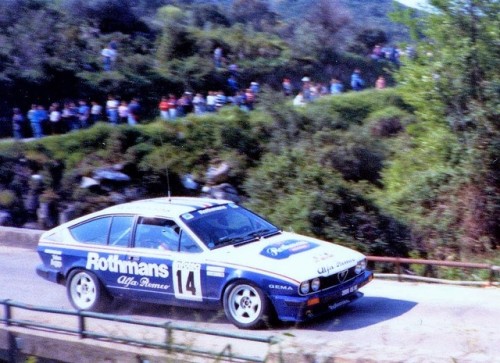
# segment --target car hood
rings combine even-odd
[[[329,276],[354,266],[364,257],[361,253],[332,243],[292,233],[283,232],[281,234],[238,246],[229,246],[212,251],[213,262],[239,266],[243,269],[270,274],[276,274],[299,283],[305,280],[320,276]]]

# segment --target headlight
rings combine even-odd
[[[311,282],[311,290],[315,292],[319,290],[320,288],[320,279],[318,278],[314,278]]]
[[[362,272],[366,269],[366,259],[362,259],[364,260],[359,261],[356,266],[355,268],[355,272],[356,274],[360,274]]]
[[[306,282],[302,282],[300,286],[300,291],[302,294],[306,294],[309,293],[310,289],[310,282],[308,281],[304,281]]]

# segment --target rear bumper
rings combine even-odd
[[[58,270],[51,269],[42,264],[41,264],[36,267],[36,273],[41,277],[49,281],[57,283],[62,283],[63,277]]]
[[[354,301],[363,296],[358,290],[363,286],[370,282],[373,278],[373,273],[370,271],[365,271],[364,273],[349,281],[321,292],[303,297],[279,295],[271,298],[277,313],[279,319],[285,321],[302,322],[328,313],[338,309]]]

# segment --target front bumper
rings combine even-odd
[[[329,313],[346,305],[363,296],[358,290],[373,279],[373,274],[370,270],[365,272],[344,283],[317,293],[304,296],[289,296],[285,295],[271,296],[272,301],[279,319],[283,321],[301,322],[307,320]]]

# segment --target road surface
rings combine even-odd
[[[280,346],[285,357],[291,357],[295,354],[310,354],[312,362],[326,362],[331,357],[335,357],[335,362],[451,362],[471,363],[482,362],[487,363],[500,362],[500,288],[488,288],[466,287],[408,282],[401,283],[376,279],[362,289],[364,297],[341,311],[320,320],[299,325],[282,325],[266,331],[250,332],[266,336],[273,335],[282,338]],[[24,303],[58,308],[71,309],[64,287],[45,281],[36,275],[35,267],[39,262],[37,254],[33,250],[0,246],[0,299],[10,299]],[[227,321],[222,311],[218,312],[192,310],[154,305],[123,302],[116,306],[115,313],[140,319],[164,322],[169,321],[224,331],[239,331]],[[244,353],[252,349],[250,345],[240,343],[239,350]],[[64,316],[60,319],[71,319]]]

